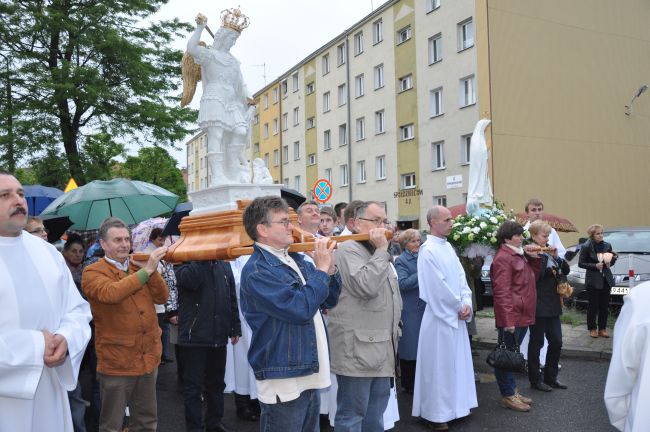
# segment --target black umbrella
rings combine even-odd
[[[183,217],[188,216],[190,212],[193,208],[192,202],[186,202],[177,205],[169,219],[164,227],[161,236],[180,235],[179,225]]]
[[[295,210],[304,202],[306,201],[306,197],[299,192],[293,189],[286,188],[282,187],[281,190],[281,196],[288,204],[291,207]]]
[[[73,223],[68,216],[42,216],[43,223],[48,232],[48,242],[52,243],[57,241],[61,238],[68,228],[70,228],[73,224]]]

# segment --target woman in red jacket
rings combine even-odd
[[[496,236],[500,246],[491,265],[491,275],[493,286],[493,296],[495,317],[498,333],[499,343],[504,342],[509,349],[521,343],[529,325],[534,324],[536,307],[536,276],[539,271],[539,265],[540,259],[535,246],[522,247],[523,239],[523,228],[517,223],[513,221],[506,221],[499,227]],[[495,368],[495,374],[502,397],[501,406],[518,411],[529,411],[532,400],[523,396],[518,392],[514,378],[511,372]]]

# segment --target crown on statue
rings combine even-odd
[[[221,12],[222,25],[235,31],[241,34],[241,31],[249,26],[250,22],[249,18],[241,12],[240,8],[233,8],[229,9],[226,9]]]

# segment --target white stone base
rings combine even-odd
[[[281,184],[227,184],[188,193],[190,200],[193,204],[193,209],[189,214],[194,215],[218,211],[233,210],[237,209],[237,200],[252,200],[257,197],[271,195],[280,196]]]

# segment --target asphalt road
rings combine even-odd
[[[616,431],[609,423],[603,400],[603,395],[608,365],[608,361],[570,358],[561,358],[562,369],[558,378],[569,386],[569,390],[555,390],[549,394],[530,389],[526,377],[517,374],[516,378],[521,392],[534,399],[533,409],[527,413],[518,413],[499,407],[499,392],[490,369],[484,361],[488,351],[479,351],[480,356],[475,358],[475,369],[480,375],[483,382],[477,383],[478,401],[479,405],[469,417],[450,423],[450,431],[467,432],[503,431],[514,432],[520,431],[551,432],[565,431],[578,432],[595,432]],[[160,367],[158,381],[158,394],[159,432],[184,432],[183,399],[176,381],[175,364],[168,364]],[[395,431],[424,431],[429,429],[424,424],[410,415],[412,399],[410,395],[398,393],[398,399],[401,419],[395,426]],[[224,423],[236,432],[259,432],[259,424],[255,422],[247,422],[236,419],[233,395],[226,395]],[[322,425],[321,431],[329,431],[329,426]]]

